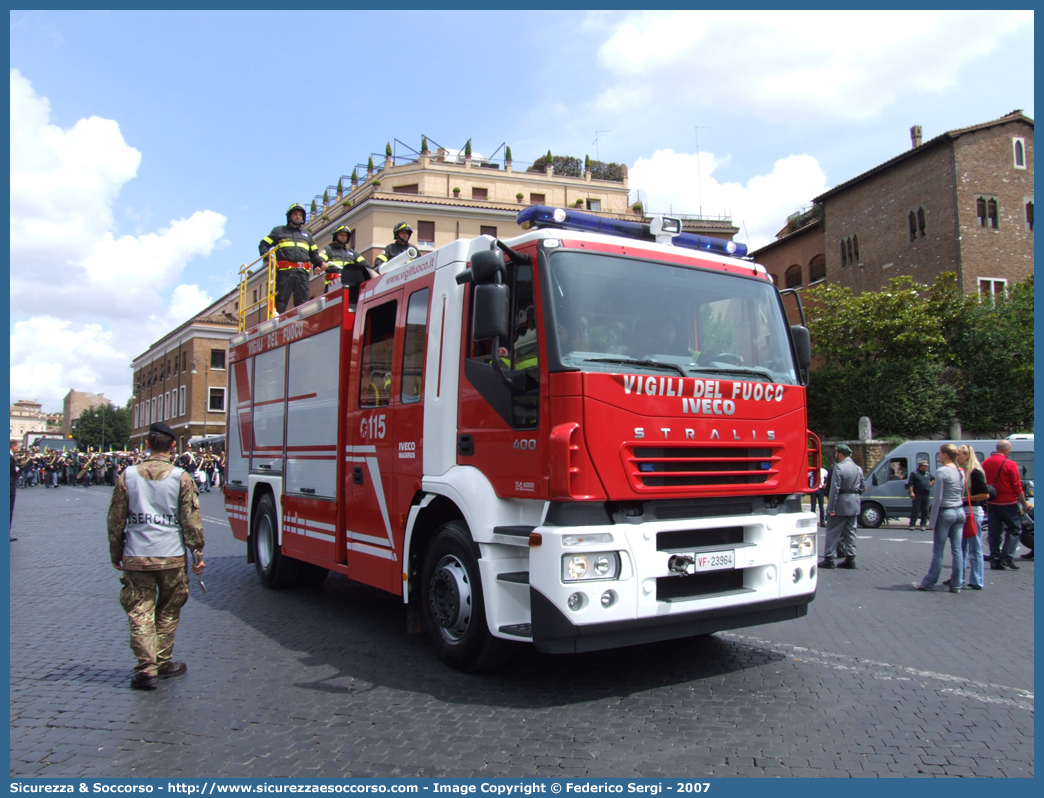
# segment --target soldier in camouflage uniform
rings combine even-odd
[[[185,547],[198,555],[192,571],[199,576],[205,567],[202,557],[204,537],[197,490],[192,476],[168,462],[175,434],[165,423],[151,424],[148,440],[150,455],[139,465],[129,467],[117,478],[108,514],[108,534],[112,566],[122,572],[120,601],[129,618],[131,648],[139,661],[130,685],[136,689],[153,690],[159,679],[183,675],[188,669],[186,663],[172,661],[172,652],[181,609],[187,600],[189,590]]]

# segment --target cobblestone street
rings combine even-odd
[[[11,776],[94,777],[597,776],[1031,777],[1034,773],[1033,623],[1034,563],[1019,559],[1019,571],[987,571],[984,591],[917,593],[909,586],[929,568],[931,535],[894,524],[860,531],[858,569],[821,572],[817,598],[804,619],[693,639],[576,656],[550,656],[524,647],[508,666],[492,675],[466,676],[441,665],[421,635],[406,635],[402,600],[333,575],[317,590],[276,592],[262,588],[240,542],[231,537],[219,492],[201,496],[207,539],[206,597],[194,590],[182,617],[174,656],[189,662],[189,673],[149,693],[128,689],[132,665],[126,618],[118,603],[118,575],[109,564],[104,522],[111,488],[34,488],[18,492],[11,549]]]

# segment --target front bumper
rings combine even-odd
[[[803,617],[815,595],[817,584],[815,541],[816,517],[810,513],[783,513],[636,522],[589,527],[537,527],[543,543],[530,551],[529,590],[531,633],[535,647],[546,652],[588,651],[702,634]],[[618,551],[621,567],[615,578],[566,581],[563,575],[563,558],[586,551]],[[678,557],[720,554],[732,551],[734,568],[679,572],[671,564]],[[812,549],[791,557],[790,536],[812,537]],[[590,543],[576,539],[596,535]]]

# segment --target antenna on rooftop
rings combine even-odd
[[[612,131],[610,130],[597,130],[596,133],[596,139],[592,142],[596,148],[596,160],[600,160],[599,149],[598,145],[599,141],[598,136],[602,133],[607,133]]]
[[[702,187],[700,161],[699,154],[698,131],[700,129],[712,129],[707,126],[695,126],[696,146],[698,180],[698,192],[699,214],[702,219]]]

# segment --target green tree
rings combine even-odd
[[[76,423],[74,435],[81,450],[91,447],[108,451],[109,449],[122,450],[128,449],[131,429],[131,412],[128,407],[118,408],[108,403],[83,412]]]
[[[340,177],[337,186],[337,194],[339,195],[343,194],[343,179],[341,178]]]
[[[353,184],[357,183],[358,179],[357,170],[353,169],[350,179]]]
[[[428,141],[426,136],[422,136],[421,147],[421,152],[429,152]]]
[[[974,296],[961,296],[955,289],[956,283],[940,296],[937,305],[948,321],[944,328],[949,350],[949,362],[954,374],[958,399],[957,414],[965,430],[988,435],[1033,431],[1034,367],[1034,277],[1032,273],[1027,279],[1010,287],[1007,295],[981,300]]]
[[[507,146],[505,150],[505,160],[509,161],[513,160],[512,157],[511,150],[510,146]]]
[[[465,145],[464,152],[465,158],[470,158],[472,155],[472,150],[471,139],[469,138]]]
[[[374,168],[374,166],[372,156],[368,157],[367,170],[368,172],[372,172]]]
[[[328,191],[324,189],[323,200],[323,205],[325,206],[329,204],[329,200]]]
[[[910,437],[946,430],[958,403],[952,375],[948,369],[948,345],[943,333],[944,319],[937,314],[929,296],[930,287],[915,283],[910,277],[893,278],[885,290],[854,295],[849,288],[827,284],[806,291],[808,322],[818,366],[811,374],[808,396],[810,425],[824,434],[846,437],[856,435],[860,416],[870,416],[877,434]]]
[[[385,156],[388,157],[392,156],[392,149],[390,143],[391,142],[386,142]]]
[[[310,216],[314,216],[316,214],[317,210],[317,204],[314,198],[311,202],[310,211],[311,211]]]

